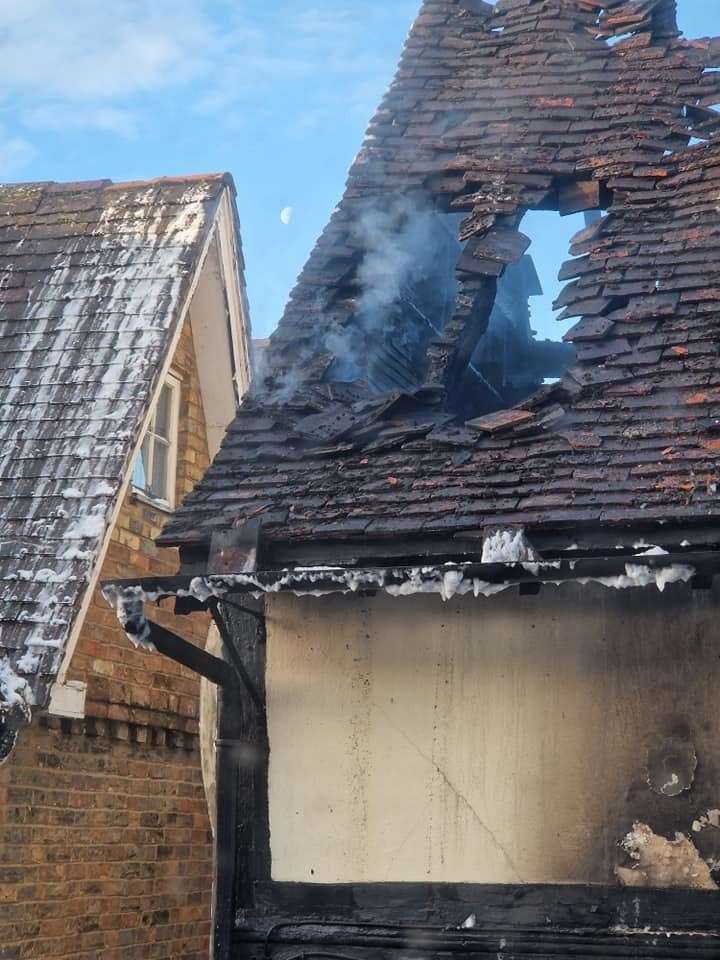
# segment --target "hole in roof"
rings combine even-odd
[[[528,250],[517,262],[509,265],[498,281],[495,300],[486,331],[481,338],[471,360],[470,369],[477,379],[474,409],[483,412],[492,412],[518,404],[545,384],[556,382],[575,361],[574,345],[563,342],[563,336],[575,322],[576,318],[558,321],[563,309],[552,306],[566,284],[558,279],[560,268],[569,257],[571,237],[601,215],[599,211],[572,214],[564,217],[555,212],[529,211],[522,220],[520,231],[531,240]]]
[[[522,219],[519,239],[514,231],[501,228],[494,238],[488,234],[490,253],[478,253],[477,249],[458,241],[458,232],[465,215],[443,212],[421,197],[404,197],[385,207],[371,206],[359,211],[353,237],[362,250],[355,269],[346,278],[333,308],[335,316],[348,318],[325,338],[325,345],[334,358],[325,377],[336,382],[365,381],[374,394],[416,389],[426,382],[433,342],[442,343],[443,333],[458,307],[461,277],[463,299],[474,298],[473,316],[464,318],[467,331],[484,330],[475,346],[468,342],[466,357],[452,376],[452,405],[456,413],[470,416],[515,406],[545,384],[558,380],[575,359],[574,346],[562,340],[577,318],[557,321],[564,308],[552,306],[565,284],[558,279],[559,269],[568,260],[571,237],[602,214],[598,211],[560,216],[557,212],[529,211]],[[515,254],[494,285],[492,247],[505,263],[504,254]],[[484,263],[479,272],[463,261],[466,254]]]
[[[462,246],[457,238],[462,215],[445,213],[433,207],[426,198],[405,196],[386,206],[369,206],[359,212],[354,227],[354,240],[362,249],[357,268],[345,287],[340,306],[352,312],[353,322],[344,324],[326,338],[326,346],[335,358],[326,375],[328,379],[342,382],[365,380],[375,394],[395,390],[415,390],[424,382],[429,344],[441,336],[454,311],[458,288],[455,269]]]
[[[528,252],[532,258],[541,290],[539,294],[530,298],[530,323],[536,338],[560,341],[574,323],[574,319],[563,321],[557,320],[563,310],[552,307],[567,282],[557,279],[562,264],[570,258],[570,246],[573,236],[603,215],[599,210],[561,216],[555,212],[532,210],[525,214],[519,228],[532,241]]]

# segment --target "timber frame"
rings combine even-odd
[[[396,883],[322,885],[257,882],[253,907],[239,912],[232,956],[264,960],[296,960],[301,957],[340,960],[415,955],[482,957],[491,956],[524,960],[541,957],[646,958],[717,958],[720,945],[717,893],[705,892],[635,890],[599,886],[499,885]]]
[[[268,811],[268,750],[264,688],[265,656],[265,629],[261,603],[245,597],[243,606],[210,600],[205,606],[212,614],[223,643],[223,659],[208,653],[154,622],[148,620],[149,632],[146,642],[158,652],[216,685],[218,692],[218,713],[216,747],[216,821],[214,861],[212,957],[216,960],[229,960],[237,910],[254,903],[254,883],[270,880],[270,837]],[[199,605],[178,599],[175,612],[188,613]]]
[[[224,661],[185,647],[148,620],[155,648],[219,684],[216,863],[213,957],[219,960],[371,960],[398,955],[455,955],[523,960],[568,957],[715,960],[720,954],[720,894],[710,891],[652,890],[593,885],[517,885],[398,883],[327,884],[272,881],[268,786],[269,746],[265,710],[265,644],[264,601],[253,598],[259,580],[271,592],[279,571],[240,575],[223,596],[204,595],[198,584],[213,583],[211,575],[196,579],[191,575],[108,585],[109,594],[125,588],[152,601],[174,597],[177,614],[209,608],[224,642]],[[474,564],[484,580],[511,578],[524,594],[539,591],[544,581],[606,575],[622,570],[627,556],[580,557],[535,574],[518,565]],[[695,569],[692,587],[706,590],[720,571],[720,553],[708,550],[642,557],[648,568],[660,570],[681,560]],[[297,571],[297,581],[289,579],[283,589],[302,589],[302,571]],[[341,589],[330,582],[305,584],[305,588]],[[255,579],[255,584],[238,582],[244,575]]]

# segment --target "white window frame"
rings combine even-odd
[[[167,465],[166,490],[166,497],[160,497],[154,496],[146,490],[133,485],[134,494],[140,499],[168,511],[174,510],[176,505],[177,472],[179,429],[179,419],[181,388],[181,379],[173,373],[168,373],[163,383],[162,389],[169,388],[171,392]],[[142,447],[147,439],[151,437],[153,441],[149,446],[149,455],[148,462],[145,466],[145,478],[152,478],[153,464],[153,459],[156,437],[154,430],[157,408],[162,390],[158,394],[157,402],[141,445],[138,451],[137,457],[142,457]]]

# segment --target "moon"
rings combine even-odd
[[[281,222],[285,225],[289,225],[292,219],[293,213],[293,208],[289,206],[284,208],[283,208],[280,214],[280,218]]]

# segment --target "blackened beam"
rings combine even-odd
[[[158,652],[172,660],[186,667],[196,674],[219,686],[227,686],[238,685],[233,669],[226,662],[210,654],[163,627],[153,621],[148,620],[149,634],[149,640]]]
[[[282,960],[317,957],[369,960],[387,956],[446,957],[461,956],[469,960],[485,960],[500,953],[521,960],[565,960],[582,957],[597,960],[651,960],[717,960],[720,943],[715,892],[676,889],[646,890],[596,885],[405,883],[317,884],[259,881],[254,886],[254,905],[243,912],[242,923],[235,932],[235,956],[253,960]]]
[[[261,622],[264,622],[264,615],[258,611],[252,609],[241,604],[231,601],[226,598],[223,598],[223,603],[228,606],[233,608],[239,612],[247,615]],[[208,605],[210,606],[212,602],[208,600]]]
[[[199,584],[209,600],[214,596],[222,600],[235,594],[259,594],[283,591],[298,592],[347,592],[349,588],[346,578],[353,578],[360,590],[369,591],[402,585],[415,578],[428,583],[456,570],[468,579],[476,578],[490,584],[512,584],[596,580],[625,574],[627,564],[659,570],[677,565],[694,567],[696,577],[707,578],[720,573],[720,551],[684,551],[675,553],[620,555],[548,561],[498,563],[467,562],[435,564],[420,561],[412,565],[394,565],[390,567],[326,567],[273,570],[221,575],[209,574],[203,577],[178,575],[171,577],[115,581],[108,584],[118,590],[140,588],[148,601],[192,594]]]
[[[219,608],[221,603],[227,602],[216,598],[211,598],[208,603],[222,641],[237,675],[240,679],[258,711],[264,714],[265,708],[264,703],[237,650],[230,632]],[[230,604],[240,611],[262,621],[262,616],[257,611],[253,611],[240,605]]]
[[[717,908],[718,893],[685,889],[646,889],[597,884],[509,884],[401,882],[321,883],[260,881],[255,884],[255,909],[248,912],[248,924],[263,940],[278,942],[289,936],[296,938],[299,931],[290,929],[295,923],[344,921],[348,923],[393,926],[400,922],[417,926],[430,923],[440,932],[459,931],[463,937],[504,927],[518,930],[564,929],[570,931],[581,926],[598,932],[623,925],[639,931],[663,926],[668,930],[687,932],[707,930],[720,937],[720,924]],[[476,918],[476,928],[466,928],[461,925],[472,912]]]

